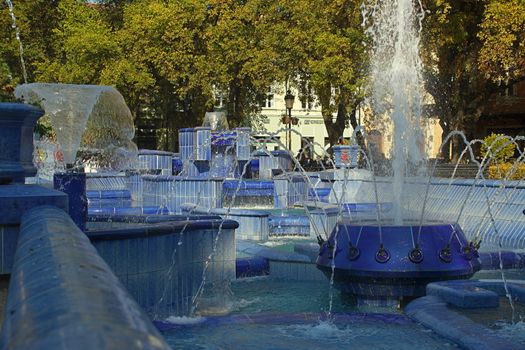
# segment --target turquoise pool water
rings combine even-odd
[[[271,349],[376,349],[416,349],[420,350],[439,349],[454,349],[457,347],[445,339],[409,320],[396,309],[357,309],[337,292],[333,289],[332,318],[327,319],[330,302],[330,289],[327,283],[283,281],[272,280],[267,278],[257,278],[233,283],[229,314],[221,316],[206,316],[192,319],[172,318],[160,328],[170,345],[175,349],[252,349],[256,350]]]

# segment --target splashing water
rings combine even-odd
[[[108,86],[40,83],[20,84],[15,90],[15,96],[27,103],[37,103],[49,117],[55,133],[66,164],[76,164],[78,147],[82,146],[86,163],[92,163],[101,168],[105,168],[109,170],[122,170],[135,166],[137,147],[132,141],[135,131],[133,121],[133,117],[122,96],[115,88]]]
[[[393,146],[392,150],[394,179],[393,180],[394,208],[396,224],[402,224],[402,196],[407,164],[419,164],[423,157],[420,149],[423,142],[423,136],[420,124],[422,97],[422,64],[419,55],[419,49],[421,22],[424,16],[421,4],[418,0],[416,6],[412,0],[394,0],[390,1],[367,1],[362,8],[364,26],[373,43],[371,61],[371,87],[373,91],[373,98],[372,105],[377,115],[387,115],[393,120]]]
[[[169,316],[165,321],[172,324],[181,325],[196,325],[202,323],[206,321],[206,318],[198,316],[196,317],[189,317],[183,316],[179,317],[173,316]]]
[[[517,322],[512,322],[500,320],[500,321],[495,322],[494,327],[496,329],[496,333],[501,336],[505,338],[510,339],[517,342],[521,344],[525,344],[525,321],[521,320]]]
[[[24,57],[24,51],[23,46],[20,35],[20,31],[16,23],[16,17],[14,13],[14,9],[13,4],[10,0],[6,0],[6,1],[12,21],[12,27],[15,31],[15,35],[17,40],[19,44],[19,50],[21,67],[24,81],[24,83],[27,83],[28,79],[27,78],[27,74],[25,62]]]
[[[287,337],[296,337],[314,340],[321,340],[327,342],[337,343],[346,342],[350,339],[358,339],[362,337],[373,337],[380,332],[379,330],[353,327],[349,326],[339,326],[329,321],[320,320],[318,323],[301,325],[296,325],[284,326],[280,331],[281,335]]]

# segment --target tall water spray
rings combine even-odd
[[[19,50],[21,67],[24,81],[24,83],[27,83],[27,74],[24,57],[24,51],[23,46],[20,35],[20,31],[16,23],[16,17],[14,13],[14,8],[12,3],[11,0],[6,0],[6,3],[8,7],[12,22],[12,27],[15,31],[15,35],[19,45]]]
[[[424,14],[421,3],[417,0],[368,0],[363,6],[363,24],[372,41],[371,70],[372,106],[378,115],[387,115],[392,119],[393,125],[392,167],[394,175],[393,184],[393,197],[394,211],[396,224],[402,224],[402,198],[405,175],[407,175],[407,166],[419,164],[423,156],[421,148],[423,141],[423,133],[421,127],[422,86],[422,64],[419,55],[419,48],[421,24]]]

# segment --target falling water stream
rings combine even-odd
[[[424,13],[420,2],[411,0],[394,0],[390,1],[368,1],[364,3],[362,8],[363,22],[366,32],[372,40],[371,57],[372,105],[377,115],[388,115],[393,121],[393,131],[392,166],[394,174],[393,183],[393,201],[395,224],[402,225],[402,195],[404,191],[404,182],[407,164],[419,164],[422,159],[420,147],[423,141],[420,121],[422,101],[422,64],[419,54],[419,48],[421,25]]]
[[[16,21],[16,17],[14,13],[14,9],[13,4],[11,0],[6,0],[6,1],[12,21],[12,27],[15,31],[15,35],[17,40],[19,44],[19,48],[20,60],[23,77],[24,83],[28,83],[26,67],[24,57],[24,51],[23,46],[20,35],[20,31],[17,25]]]

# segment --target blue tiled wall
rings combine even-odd
[[[125,174],[116,174],[94,173],[86,173],[86,190],[121,190],[127,188],[127,178]]]
[[[307,178],[301,175],[293,175],[287,174],[274,178],[275,190],[275,208],[284,208],[292,206],[300,202],[306,201],[308,198],[308,192],[310,185]]]
[[[235,237],[238,239],[243,239],[261,241],[266,241],[269,236],[269,213],[262,210],[245,210],[241,209],[209,208],[193,205],[195,204],[187,204],[182,206],[183,213],[197,215],[201,214],[214,215],[218,215],[225,219],[230,219],[240,223],[235,233]]]
[[[194,134],[195,139],[194,148],[195,154],[194,161],[211,161],[211,128],[207,127],[198,127],[194,128],[195,136]]]
[[[237,159],[241,161],[246,161],[250,159],[250,138],[251,128],[235,128],[237,138],[236,139],[236,151]]]
[[[306,214],[302,215],[274,215],[270,216],[269,221],[269,228],[271,236],[287,236],[291,235],[298,236],[310,236],[310,221],[307,215]]]
[[[162,175],[172,175],[172,165],[173,153],[169,152],[154,150],[140,150],[138,156],[139,161],[138,164],[139,169],[160,169]]]
[[[64,211],[52,206],[40,206],[25,212],[11,278],[6,308],[7,312],[3,324],[0,342],[4,349],[170,349],[144,312],[130,296],[84,235],[75,225]]]
[[[358,160],[359,146],[341,145],[333,146],[332,148],[334,155],[334,163],[337,168],[347,167],[354,168],[358,166]]]
[[[188,178],[169,176],[156,176],[150,175],[148,176],[143,176],[143,188],[144,198],[143,202],[144,206],[165,206],[173,213],[181,213],[180,208],[183,203],[193,203],[204,207],[211,208],[221,207],[222,179]]]
[[[229,206],[238,207],[246,207],[259,208],[266,207],[270,208],[274,206],[274,182],[270,180],[227,180],[223,182],[222,193],[222,205],[225,207]],[[233,201],[233,197],[235,194],[235,201]]]
[[[235,278],[235,258],[234,229],[238,226],[235,222],[227,221],[222,224],[222,231],[218,231],[222,220],[197,220],[192,222],[178,221],[167,224],[146,225],[127,228],[93,231],[89,232],[88,236],[98,251],[130,293],[149,315],[157,319],[169,316],[188,316],[191,310],[193,299],[203,279],[203,273],[208,257],[212,252],[212,247],[217,246],[206,272],[206,280],[210,285],[227,282]]]

